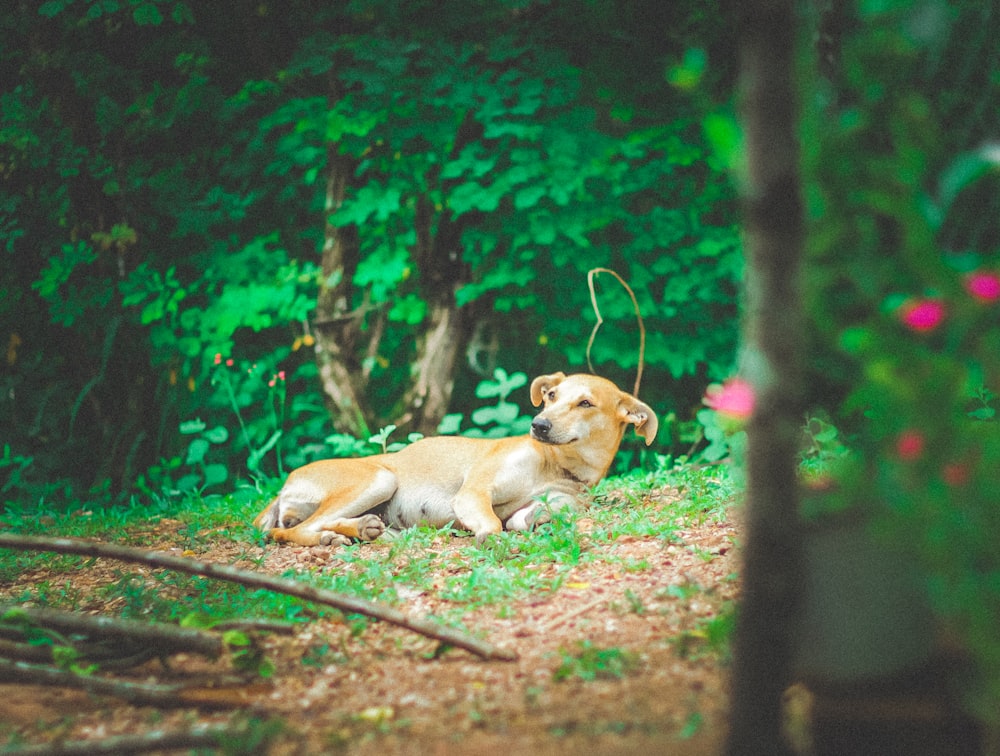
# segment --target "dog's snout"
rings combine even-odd
[[[552,428],[552,424],[550,420],[539,416],[533,419],[531,425],[532,434],[541,439],[547,438]]]

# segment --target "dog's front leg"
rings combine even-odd
[[[502,532],[503,528],[502,523],[493,510],[491,497],[487,494],[477,491],[463,489],[456,495],[453,505],[454,512],[461,527],[472,532],[476,537],[477,542],[481,543],[487,539],[490,535]]]
[[[526,531],[551,520],[552,513],[563,510],[579,511],[586,508],[587,502],[584,495],[561,491],[554,491],[550,490],[536,497],[531,503],[519,510],[509,517],[505,525],[506,529],[510,531]]]

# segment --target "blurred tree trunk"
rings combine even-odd
[[[731,727],[727,747],[729,754],[779,754],[788,750],[781,735],[781,700],[790,676],[794,621],[799,601],[802,558],[798,532],[796,458],[801,419],[801,359],[803,336],[798,276],[803,236],[803,214],[800,190],[794,80],[795,30],[794,3],[790,0],[755,0],[740,6],[742,116],[745,138],[746,176],[742,189],[747,263],[742,371],[756,389],[756,410],[748,428],[746,525],[743,574],[743,595],[734,644]]]

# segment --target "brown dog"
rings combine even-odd
[[[581,374],[566,376],[561,372],[536,378],[529,389],[533,405],[546,404],[543,410],[532,420],[530,435],[498,439],[481,439],[453,436],[424,438],[397,452],[362,458],[323,460],[293,470],[277,496],[253,521],[275,541],[311,546],[348,543],[350,539],[374,540],[389,526],[406,527],[424,523],[441,528],[449,523],[473,532],[480,541],[506,526],[508,530],[525,530],[546,519],[551,509],[577,505],[583,495],[607,473],[629,423],[649,446],[655,438],[659,422],[650,407],[603,378]]]

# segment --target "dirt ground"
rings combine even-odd
[[[557,592],[477,609],[465,617],[465,625],[518,656],[516,661],[485,661],[458,649],[433,658],[437,642],[384,623],[372,623],[356,638],[346,623],[322,618],[302,626],[294,636],[268,635],[262,641],[276,671],[266,680],[242,678],[234,694],[239,705],[221,712],[190,708],[162,710],[125,704],[116,699],[39,686],[0,684],[0,743],[40,744],[57,740],[89,740],[207,724],[228,725],[253,717],[281,722],[280,730],[260,752],[271,754],[571,754],[711,754],[720,752],[726,721],[726,659],[706,641],[703,623],[736,597],[735,524],[712,522],[677,533],[673,539],[628,537],[607,544],[586,540],[587,518],[577,524],[594,559],[581,560]],[[238,544],[221,538],[201,553],[185,555],[278,574],[293,568],[341,569],[343,565],[330,550]],[[556,673],[569,654],[580,653],[582,640],[596,649],[619,649],[634,661],[621,677],[587,680],[574,675],[558,680]],[[167,669],[153,661],[129,673],[137,679],[196,684],[234,675],[226,661],[212,662],[182,655],[173,657]],[[0,585],[0,600],[16,599],[27,586],[49,579],[62,585],[68,580],[86,596],[114,577],[114,566],[102,560],[84,570],[54,575],[41,570],[21,576],[17,584]],[[410,614],[444,613],[443,599],[413,590],[402,609]],[[442,534],[433,547],[442,551],[462,549],[469,541]],[[385,554],[389,545],[377,542],[360,547],[361,556]],[[155,548],[181,553],[165,535]],[[644,565],[644,569],[624,570],[622,563]],[[95,603],[87,609],[114,611]]]

